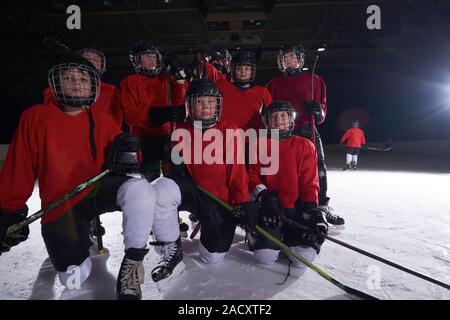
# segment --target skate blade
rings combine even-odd
[[[163,292],[165,291],[180,277],[183,272],[185,268],[185,264],[181,261],[181,262],[177,264],[172,273],[169,277],[161,280],[156,283],[159,292]]]

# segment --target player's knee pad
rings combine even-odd
[[[79,289],[79,286],[86,281],[90,274],[92,269],[92,262],[90,257],[87,257],[80,265],[76,266],[69,266],[65,272],[57,272],[58,276],[62,285],[69,289]]]
[[[151,185],[155,188],[157,200],[157,206],[162,210],[158,210],[162,213],[165,212],[170,212],[174,207],[176,210],[181,203],[181,194],[180,189],[176,183],[171,179],[165,177],[161,177],[154,181]]]
[[[156,194],[154,189],[148,181],[144,179],[134,178],[129,180],[122,184],[118,190],[116,204],[123,209],[124,206],[128,203],[141,203],[144,205],[154,204],[156,200]]]
[[[312,263],[317,255],[316,249],[315,249],[310,246],[307,246],[299,245],[297,246],[290,246],[289,248],[293,251],[307,260]],[[296,267],[305,267],[305,264],[293,257],[291,259]]]
[[[203,262],[207,264],[216,264],[222,262],[226,253],[224,252],[211,252],[206,249],[200,241],[199,243],[199,251],[200,257]]]
[[[279,250],[269,249],[258,249],[253,251],[254,256],[259,264],[267,265],[271,265],[275,263],[277,260],[279,256],[280,251]]]

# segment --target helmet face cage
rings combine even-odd
[[[352,123],[352,127],[355,128],[359,128],[359,121],[358,120],[354,120]]]
[[[193,122],[194,120],[194,126],[204,129],[210,128],[214,126],[220,119],[222,108],[222,102],[223,100],[221,95],[217,93],[193,93],[188,95],[187,99],[190,117]],[[197,113],[200,109],[200,114]]]
[[[76,52],[76,54],[86,59],[92,63],[95,67],[95,65],[91,59],[87,57],[83,56],[86,53],[90,53],[95,54],[99,56],[101,61],[100,66],[100,67],[97,71],[101,77],[106,71],[106,59],[104,53],[96,49],[92,48],[83,48]]]
[[[278,67],[281,72],[285,74],[294,71],[299,70],[303,67],[304,63],[305,54],[304,51],[294,47],[295,48],[288,49],[284,49],[280,50],[277,60]],[[293,59],[294,58],[293,54],[294,55],[298,62],[295,66],[288,66],[289,59]]]
[[[96,101],[100,93],[100,77],[98,73],[94,68],[82,63],[62,63],[52,67],[49,71],[48,76],[48,81],[52,91],[52,93],[57,102],[72,107],[84,107],[89,106]]]
[[[269,107],[266,112],[264,119],[265,125],[267,130],[275,129],[279,129],[279,136],[281,139],[285,139],[289,137],[293,134],[295,124],[295,120],[296,114],[293,109],[290,105],[278,104],[277,103],[276,107]],[[286,129],[276,128],[276,126],[273,126],[274,114],[281,112],[286,112],[288,119],[288,128]]]
[[[163,67],[163,62],[162,56],[158,49],[154,48],[142,48],[142,50],[133,50],[130,54],[130,59],[136,72],[142,74],[149,76],[154,76],[160,74]],[[142,62],[142,57],[149,55],[154,55],[156,59],[155,67],[150,67],[143,63]]]

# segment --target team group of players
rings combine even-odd
[[[28,213],[27,201],[31,195],[37,178],[42,207],[47,206],[106,168],[113,171],[94,186],[88,188],[43,217],[41,230],[49,257],[62,283],[67,284],[71,265],[79,268],[82,283],[88,278],[92,267],[90,256],[92,219],[104,212],[123,211],[123,229],[125,252],[117,280],[117,298],[122,299],[140,299],[144,273],[143,259],[149,250],[147,246],[151,234],[161,259],[150,273],[160,290],[165,290],[180,275],[184,268],[178,211],[187,210],[200,222],[199,256],[207,264],[220,263],[231,246],[237,225],[245,228],[250,249],[260,264],[272,264],[279,258],[280,249],[256,231],[256,224],[263,228],[310,261],[318,254],[328,232],[328,224],[341,225],[345,220],[329,211],[327,191],[327,172],[321,138],[315,126],[324,122],[327,112],[326,87],[319,75],[302,72],[306,54],[301,46],[288,46],[280,49],[277,63],[282,75],[273,79],[264,87],[255,85],[256,59],[250,51],[238,51],[232,58],[226,49],[213,49],[208,56],[197,55],[190,67],[174,55],[162,55],[156,46],[146,42],[138,42],[130,49],[130,59],[136,73],[125,77],[118,88],[100,80],[107,67],[102,51],[90,48],[80,50],[76,56],[64,57],[48,71],[49,86],[44,92],[44,101],[26,110],[22,115],[0,174],[0,255],[28,238],[29,228],[25,227],[14,233],[7,232],[9,227],[24,220]],[[243,144],[246,162],[227,162],[227,153],[239,154],[238,150],[227,150],[227,141],[222,141],[223,149],[214,149],[214,158],[225,161],[175,164],[171,160],[171,135],[175,129],[184,129],[193,136],[199,133],[205,135],[215,129],[225,139],[225,131],[231,129],[257,129],[268,128],[268,135],[259,135],[259,141],[266,140],[269,154],[274,139],[278,146],[279,169],[275,174],[263,174],[267,164],[256,156],[256,162],[250,162],[250,142]],[[232,214],[206,194],[199,190],[198,185],[234,208]],[[195,153],[194,144],[188,144],[181,157]],[[202,141],[200,151],[208,150],[215,141]],[[141,178],[127,174],[141,172]]]

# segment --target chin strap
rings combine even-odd
[[[89,136],[91,152],[92,156],[95,162],[97,159],[97,155],[95,139],[95,131],[94,133],[95,123],[93,117],[91,108],[88,107],[87,110],[89,121]]]

